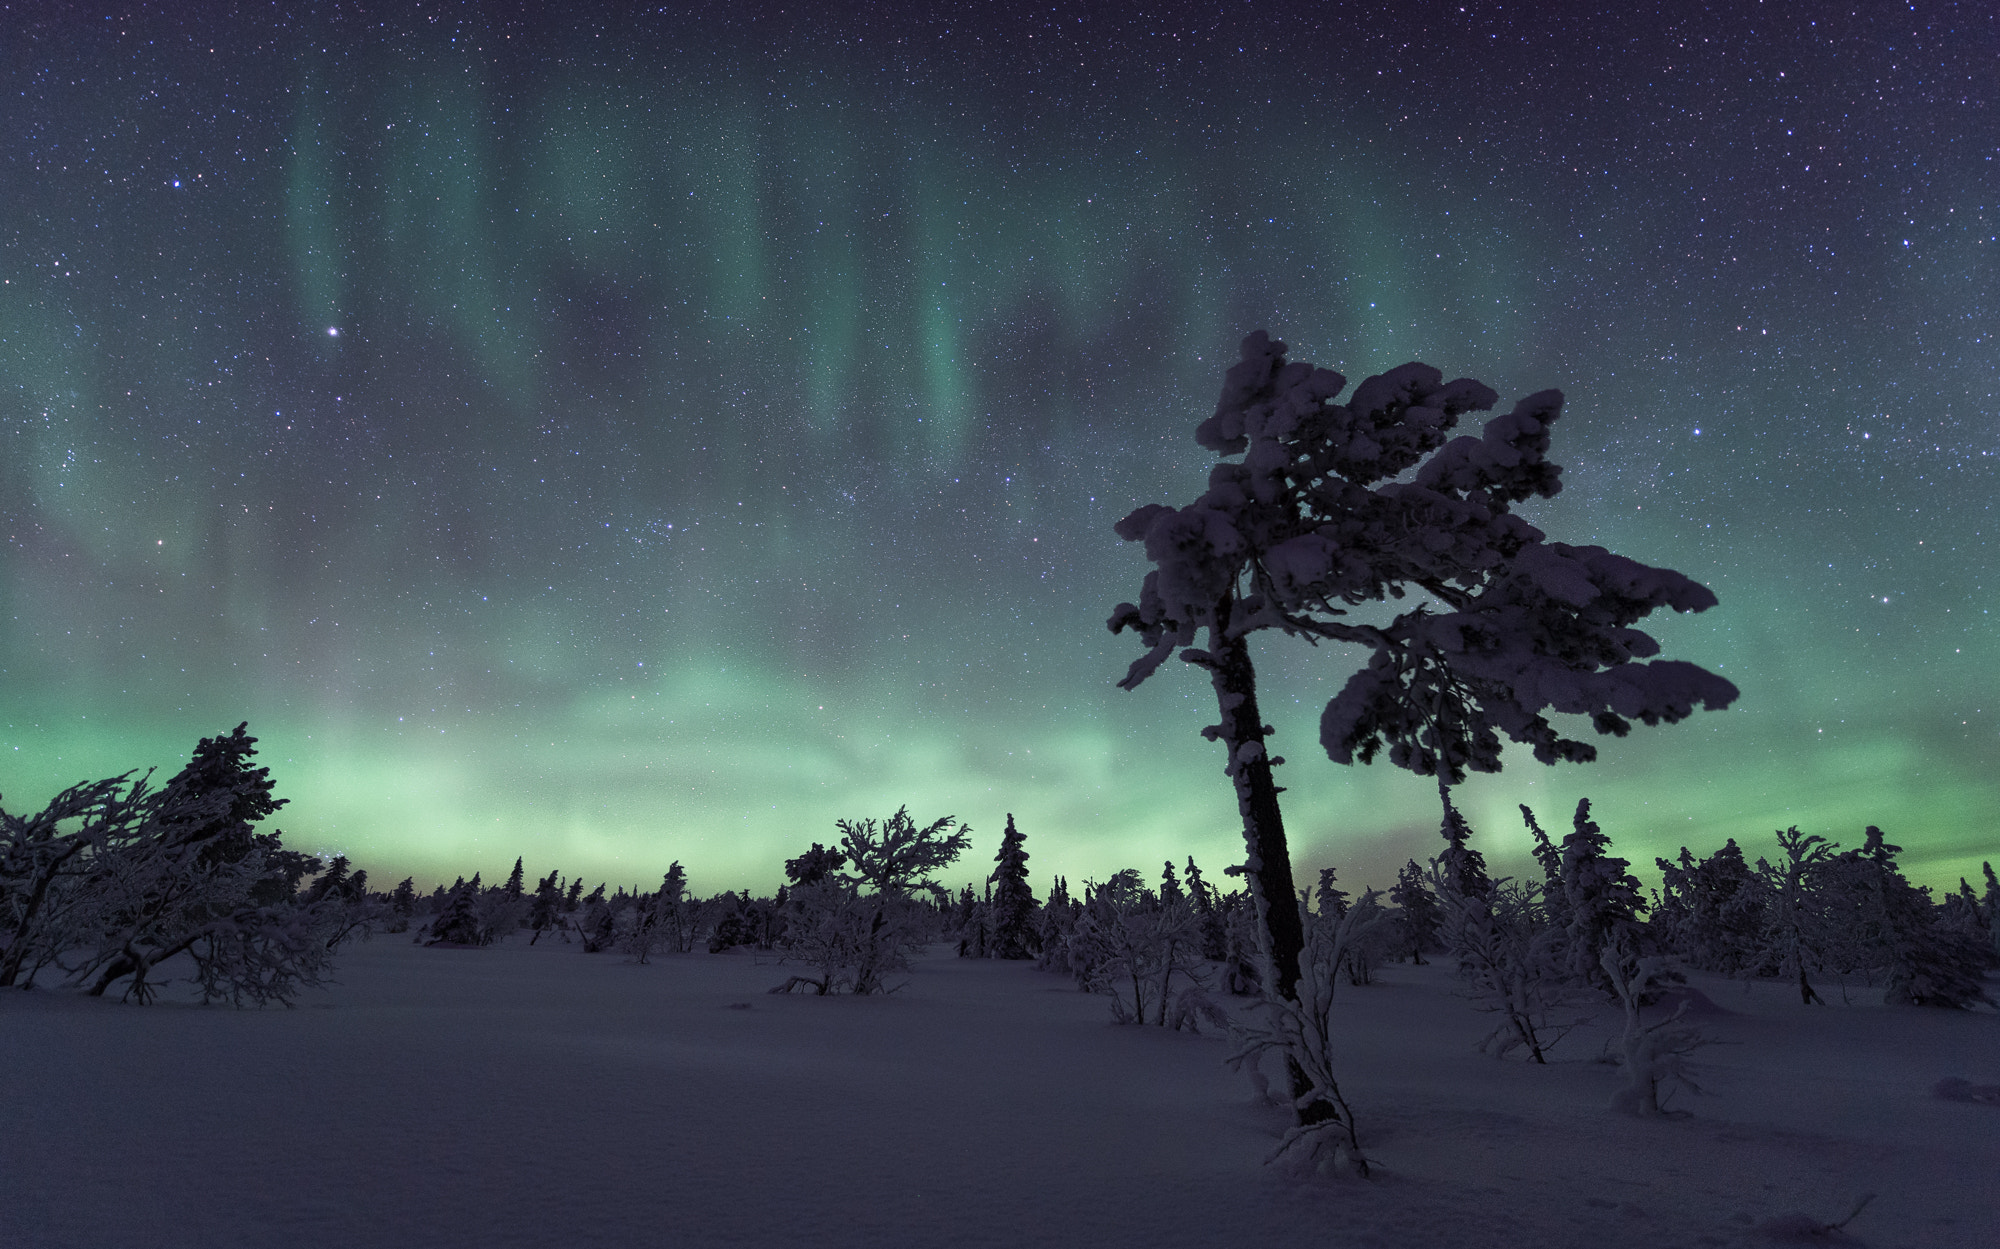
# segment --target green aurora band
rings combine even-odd
[[[382,883],[527,868],[649,886],[678,858],[701,890],[775,887],[782,862],[850,816],[955,813],[976,828],[975,878],[1012,811],[1045,885],[1193,855],[1211,872],[1242,854],[1205,679],[1169,670],[1132,695],[1113,689],[1136,645],[1102,627],[1145,570],[1109,527],[1137,503],[1193,498],[1208,463],[1191,438],[1243,333],[1262,326],[1354,381],[1414,357],[1518,395],[1554,384],[1570,396],[1555,442],[1568,490],[1529,515],[1554,535],[1681,569],[1718,592],[1717,611],[1656,623],[1667,654],[1716,668],[1744,690],[1735,709],[1604,743],[1598,764],[1550,770],[1520,755],[1460,799],[1493,858],[1525,861],[1521,801],[1557,829],[1582,795],[1634,864],[1737,837],[1753,858],[1788,824],[1849,844],[1880,823],[1918,880],[1944,887],[1998,857],[2000,651],[1989,611],[1999,354],[1980,307],[2000,278],[1993,206],[1972,188],[1992,169],[1941,124],[1927,137],[1834,126],[1843,78],[1739,91],[1728,123],[1758,136],[1815,125],[1852,170],[1915,142],[1933,164],[1923,191],[1691,149],[1724,121],[1614,100],[1569,136],[1527,97],[1405,105],[1265,60],[1194,82],[1107,67],[1101,89],[1016,68],[991,82],[887,72],[852,48],[764,59],[742,42],[676,55],[663,35],[623,60],[487,50],[505,31],[400,32],[346,48],[323,32],[282,32],[218,77],[194,41],[99,31],[78,21],[51,77],[14,104],[12,167],[36,176],[12,197],[0,313],[0,787],[14,812],[77,780],[182,761],[195,739],[247,719],[290,805],[278,821],[299,848],[346,852]],[[1436,850],[1436,793],[1423,778],[1325,762],[1316,720],[1359,656],[1259,637],[1296,858],[1369,884]]]

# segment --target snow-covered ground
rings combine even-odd
[[[1572,1034],[1548,1068],[1473,1053],[1489,1021],[1453,995],[1442,968],[1389,966],[1375,986],[1340,989],[1349,1047],[1344,1084],[1378,1168],[1372,1181],[1264,1167],[1286,1116],[1223,1066],[1224,1040],[1113,1024],[1105,1001],[1022,964],[928,957],[894,996],[864,999],[768,996],[787,971],[744,952],[662,956],[644,967],[560,944],[446,951],[387,936],[342,951],[339,985],[286,1012],[124,1005],[48,991],[0,993],[0,1244],[12,1249],[153,1247],[856,1246],[1673,1246],[1770,1244],[1878,1194],[1843,1234],[1791,1240],[1883,1246],[2000,1246],[2000,1104],[1936,1096],[1941,1079],[2000,1085],[2000,1015],[1883,1007],[1863,988],[1850,1004],[1805,1010],[1781,987],[1694,978],[1719,1009],[1704,1019],[1723,1044],[1696,1054],[1707,1096],[1676,1099],[1693,1118],[1647,1121],[1605,1110],[1619,1073],[1595,1061],[1603,1035]]]

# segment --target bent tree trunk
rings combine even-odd
[[[1254,669],[1245,638],[1227,636],[1225,626],[1210,627],[1210,673],[1222,717],[1217,734],[1229,750],[1229,769],[1238,797],[1247,851],[1246,873],[1264,947],[1266,983],[1277,996],[1296,1003],[1304,932],[1278,797],[1282,789],[1274,783],[1272,758],[1265,744],[1267,733],[1256,698]],[[1340,1119],[1337,1108],[1321,1097],[1295,1110],[1301,1127]],[[1294,1103],[1306,1091],[1306,1077],[1295,1058],[1287,1057],[1287,1076]],[[1227,599],[1215,618],[1225,623],[1231,616]]]

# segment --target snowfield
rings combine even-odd
[[[1692,977],[1715,1046],[1694,1055],[1705,1095],[1674,1100],[1691,1118],[1643,1121],[1607,1110],[1619,1071],[1596,1060],[1615,1012],[1563,1041],[1548,1068],[1473,1052],[1490,1021],[1456,996],[1444,968],[1389,965],[1374,986],[1339,989],[1348,1038],[1343,1080],[1376,1167],[1373,1180],[1262,1165],[1288,1118],[1224,1065],[1224,1039],[1113,1024],[1106,1000],[1025,964],[930,956],[887,998],[770,996],[788,969],[749,953],[666,955],[645,966],[522,938],[488,949],[428,949],[384,935],[341,951],[338,985],[291,1010],[241,1011],[165,1001],[147,1009],[47,990],[0,993],[0,1054],[8,1080],[0,1124],[0,1244],[12,1249],[610,1246],[1720,1246],[1802,1243],[1992,1249],[2000,1239],[2000,1014],[1883,1007],[1865,986],[1808,1011],[1786,987]],[[1843,1232],[1813,1235],[1873,1195]]]

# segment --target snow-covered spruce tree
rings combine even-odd
[[[1627,872],[1628,860],[1607,855],[1610,840],[1591,819],[1589,799],[1580,800],[1573,817],[1573,830],[1562,841],[1561,884],[1565,900],[1561,912],[1566,918],[1559,947],[1567,974],[1574,982],[1595,988],[1616,1002],[1619,992],[1602,965],[1605,950],[1621,951],[1619,958],[1638,957],[1641,925],[1637,912],[1647,907],[1638,881]]]
[[[559,872],[554,871],[538,882],[530,907],[528,923],[533,935],[528,942],[531,946],[547,933],[561,928],[561,912],[563,892],[559,884]]]
[[[990,936],[986,942],[986,953],[993,959],[1031,959],[1042,951],[1042,935],[1034,922],[1034,891],[1028,888],[1028,852],[1025,848],[1027,839],[1014,826],[1014,814],[1011,810],[1006,819],[1006,833],[1000,834],[1000,853],[994,854],[994,872],[985,880],[995,893],[985,912]]]
[[[1186,886],[1190,900],[1196,909],[1201,936],[1201,956],[1208,961],[1223,962],[1227,957],[1227,934],[1216,891],[1208,885],[1191,855],[1186,862]]]
[[[1940,907],[1939,923],[1972,947],[1988,968],[2000,965],[2000,960],[1996,955],[1990,926],[1979,897],[1962,875],[1957,893],[1947,895]]]
[[[1441,916],[1437,898],[1428,885],[1422,867],[1412,858],[1399,872],[1397,884],[1390,889],[1389,896],[1398,909],[1397,917],[1402,936],[1402,948],[1416,965],[1424,965],[1423,952],[1437,948]]]
[[[634,905],[619,913],[614,922],[617,947],[627,958],[641,964],[649,963],[651,955],[663,949],[684,951],[679,932],[680,915],[685,899],[685,872],[677,861],[670,865],[658,892],[637,898]]]
[[[1520,811],[1534,841],[1533,855],[1543,872],[1544,879],[1542,895],[1546,919],[1549,926],[1560,931],[1566,931],[1570,922],[1567,898],[1563,877],[1563,851],[1551,841],[1528,805],[1520,803]]]
[[[1060,875],[1053,877],[1048,898],[1042,908],[1038,929],[1040,952],[1037,962],[1037,970],[1061,973],[1072,972],[1069,952],[1070,942],[1075,933],[1081,907],[1069,894],[1066,878]]]
[[[1980,905],[1980,911],[1985,923],[1992,947],[1991,953],[1996,964],[2000,964],[2000,879],[1989,861],[1982,861],[1982,870],[1985,886]]]
[[[1658,932],[1664,945],[1689,966],[1730,975],[1743,975],[1756,971],[1760,933],[1764,930],[1769,891],[1746,861],[1734,838],[1706,859],[1697,861],[1684,845],[1676,861],[1655,858],[1662,873],[1661,901],[1648,926]]]
[[[424,943],[428,946],[476,947],[491,943],[491,934],[479,917],[479,899],[482,892],[480,874],[476,873],[470,882],[459,876],[447,896],[443,908],[429,926],[430,939]]]
[[[419,902],[414,887],[413,877],[407,877],[386,896],[387,917],[384,932],[401,933],[408,931]]]
[[[664,925],[667,948],[679,953],[690,953],[703,935],[705,913],[703,906],[689,893],[685,868],[677,860],[671,862],[658,895],[657,909],[660,921]]]
[[[1847,930],[1853,952],[1847,960],[1852,968],[1883,976],[1885,1003],[1899,1005],[1923,1005],[1965,1009],[1981,1002],[1992,1004],[1983,987],[1987,963],[1985,952],[1942,924],[1926,888],[1914,886],[1901,874],[1895,860],[1902,847],[1886,843],[1882,830],[1872,824],[1865,829],[1864,847],[1837,855],[1828,865],[1828,877],[1846,897],[1842,912],[1853,918]]]
[[[614,919],[610,905],[605,896],[606,884],[601,882],[588,896],[580,900],[572,924],[584,953],[597,953],[608,947],[614,938]]]
[[[1560,490],[1560,468],[1546,460],[1550,426],[1562,412],[1560,392],[1543,390],[1487,423],[1481,435],[1445,439],[1463,413],[1491,409],[1498,396],[1483,385],[1414,362],[1361,383],[1345,405],[1333,402],[1346,383],[1339,373],[1285,360],[1285,346],[1260,331],[1245,339],[1214,413],[1195,430],[1198,443],[1220,455],[1245,457],[1213,467],[1207,491],[1187,507],[1138,507],[1115,527],[1154,561],[1137,604],[1120,603],[1107,622],[1113,632],[1134,629],[1148,648],[1119,685],[1136,689],[1174,652],[1209,673],[1221,718],[1203,734],[1223,743],[1244,824],[1247,874],[1275,994],[1293,995],[1302,941],[1290,862],[1248,636],[1267,627],[1309,640],[1360,644],[1373,656],[1327,706],[1321,720],[1321,744],[1336,763],[1369,762],[1383,745],[1396,765],[1457,782],[1469,770],[1498,771],[1501,733],[1530,746],[1540,762],[1590,760],[1595,747],[1563,736],[1544,713],[1588,715],[1595,731],[1622,737],[1636,720],[1653,725],[1729,704],[1739,693],[1728,681],[1684,661],[1640,662],[1660,647],[1632,625],[1660,607],[1697,612],[1715,604],[1712,592],[1678,573],[1644,565],[1597,547],[1559,544],[1511,512],[1515,504]],[[1356,605],[1402,598],[1414,589],[1427,600],[1380,625],[1346,619]]]
[[[279,834],[259,834],[253,826],[277,811],[287,800],[273,798],[269,768],[251,766],[256,741],[240,723],[229,735],[200,739],[187,765],[160,790],[146,819],[122,842],[101,855],[86,888],[95,949],[70,970],[70,980],[97,996],[127,977],[126,997],[145,1003],[155,992],[148,978],[152,969],[173,955],[189,952],[223,925],[235,928],[242,940],[283,963],[289,940],[278,935],[289,923],[282,910],[295,902],[290,890],[302,873],[319,868],[317,859],[283,850]],[[287,986],[318,984],[318,968],[302,968]]]

